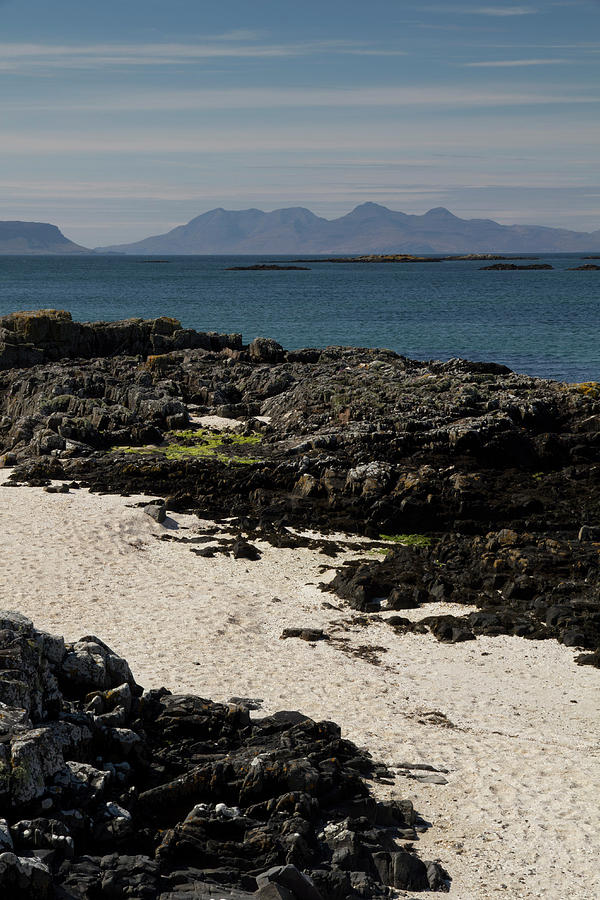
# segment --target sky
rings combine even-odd
[[[412,214],[442,205],[461,217],[591,230],[600,229],[600,0],[467,0],[436,2],[412,0],[303,0],[302,4],[269,0],[102,0],[0,0],[0,220],[52,221],[71,239],[88,247],[131,241],[165,231],[210,209],[305,207],[330,219],[339,216],[370,200]]]

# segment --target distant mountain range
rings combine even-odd
[[[267,213],[257,209],[230,211],[219,208],[203,214],[165,234],[149,237],[139,242],[98,248],[98,252],[159,255],[182,254],[237,254],[277,255],[393,253],[432,254],[507,252],[572,252],[600,250],[600,231],[587,233],[537,226],[504,226],[488,219],[460,219],[444,208],[435,208],[420,216],[396,212],[375,203],[364,203],[340,218],[327,220],[302,207],[287,208]]]
[[[54,254],[58,255],[90,253],[89,250],[67,239],[55,225],[45,223],[14,221],[1,221],[0,226],[0,255],[35,255]]]
[[[148,255],[211,254],[242,255],[322,255],[385,253],[431,254],[579,252],[600,252],[600,230],[589,233],[531,225],[501,225],[489,219],[460,219],[441,206],[421,215],[410,215],[373,203],[364,203],[340,218],[327,220],[302,207],[294,207],[266,213],[257,209],[230,211],[220,208],[209,211],[168,232],[133,243],[112,245],[91,251],[68,240],[55,225],[26,222],[0,222],[0,254],[40,254],[111,253]]]

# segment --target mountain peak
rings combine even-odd
[[[370,201],[368,201],[363,203],[356,206],[352,212],[352,213],[356,213],[358,211],[381,211],[390,212],[389,208],[377,203]]]
[[[342,217],[339,221],[348,220],[363,220],[375,217],[381,218],[396,215],[388,208],[382,205],[372,202],[366,202],[356,206],[351,212]]]
[[[49,223],[20,221],[1,221],[0,226],[0,253],[20,255],[25,254],[53,254],[90,253],[87,249],[71,241],[61,232],[57,226]]]
[[[543,252],[599,249],[599,236],[528,226],[504,226],[493,221],[460,219],[444,207],[436,207],[421,215],[408,215],[374,202],[358,204],[350,213],[331,220],[323,218],[302,207],[290,207],[266,212],[256,209],[236,210],[213,210],[164,234],[154,236],[132,244],[101,248],[107,250],[154,255],[181,254],[319,254],[338,255],[379,253],[454,254],[518,252],[532,251]]]
[[[440,206],[431,209],[424,214],[424,216],[435,218],[453,220],[458,218],[453,214],[446,208]]]

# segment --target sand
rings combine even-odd
[[[331,579],[339,562],[311,550],[276,549],[262,543],[260,561],[200,558],[185,544],[158,538],[200,536],[211,524],[187,515],[171,514],[163,527],[134,506],[144,497],[95,496],[83,490],[51,495],[38,488],[0,488],[1,557],[0,608],[19,610],[33,619],[37,627],[73,638],[95,633],[129,660],[137,680],[145,686],[192,692],[220,701],[238,697],[261,698],[265,714],[280,709],[299,709],[312,717],[337,720],[346,736],[394,767],[402,763],[427,763],[445,771],[446,784],[427,784],[411,779],[399,769],[395,785],[378,791],[409,798],[432,826],[418,841],[421,857],[439,859],[453,876],[450,896],[456,900],[486,900],[499,897],[586,900],[600,896],[600,808],[599,671],[573,664],[574,651],[556,644],[503,636],[446,647],[429,635],[396,636],[382,616],[367,627],[353,623],[353,613],[318,585]],[[311,644],[298,639],[279,640],[283,628],[296,626],[325,628],[333,640]],[[402,614],[420,616],[448,607],[431,607]]]

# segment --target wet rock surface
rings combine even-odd
[[[282,712],[263,718],[251,718],[249,710],[257,701],[219,704],[194,696],[173,695],[164,689],[145,692],[136,684],[128,665],[98,638],[90,635],[72,644],[38,631],[19,613],[0,613],[0,799],[0,892],[4,897],[66,900],[129,897],[168,900],[186,897],[256,898],[290,900],[343,900],[347,898],[387,896],[390,888],[448,891],[449,876],[439,862],[423,861],[410,844],[425,827],[409,801],[377,802],[364,779],[387,779],[390,773],[342,736],[332,722],[315,722],[298,712]]]
[[[600,521],[600,383],[570,385],[519,375],[496,363],[410,360],[391,351],[335,347],[287,351],[273,340],[260,337],[243,346],[240,335],[196,335],[165,319],[79,325],[60,313],[6,316],[0,324],[0,358],[5,348],[27,339],[41,358],[0,372],[0,465],[15,466],[9,484],[79,484],[100,492],[139,493],[166,500],[164,511],[195,510],[202,518],[234,518],[241,543],[234,553],[252,559],[241,545],[262,538],[277,546],[302,545],[287,527],[358,533],[377,540],[386,535],[412,543],[406,553],[399,550],[396,574],[382,594],[365,583],[363,592],[338,585],[360,609],[376,611],[383,597],[393,610],[413,609],[430,600],[451,597],[495,611],[494,628],[557,637],[569,645],[596,652],[598,593],[597,567]],[[440,559],[436,544],[444,534],[444,553],[466,556],[467,568],[451,574],[452,590],[444,586],[451,559]],[[546,622],[540,611],[550,603],[576,610],[567,617],[573,628]],[[489,534],[515,533],[514,560],[503,545],[497,550],[484,550]],[[226,417],[236,426],[232,432],[207,431],[198,421],[201,416]],[[85,351],[95,358],[71,360],[72,334],[82,334]],[[459,623],[457,635],[477,634],[481,623]],[[362,574],[377,581],[383,571],[374,560]],[[233,550],[233,546],[193,550],[204,555]],[[323,541],[322,552],[336,555],[335,541]],[[439,632],[453,636],[448,622]],[[416,576],[426,566],[425,582]]]

